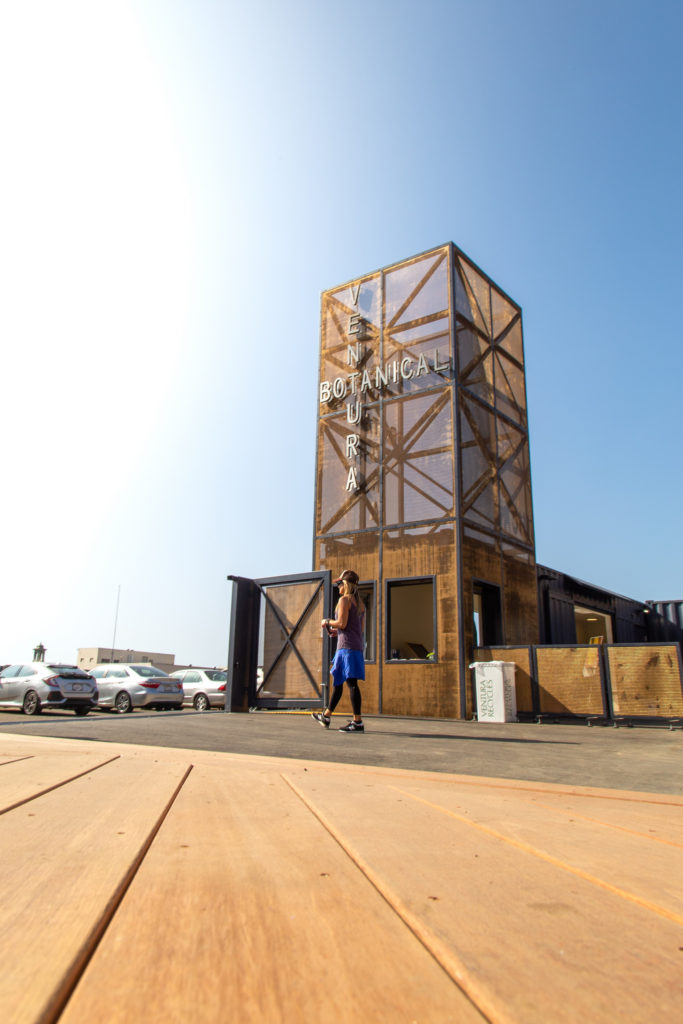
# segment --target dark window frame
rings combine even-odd
[[[492,647],[504,645],[503,598],[503,589],[501,585],[479,578],[472,578],[472,627],[474,627],[475,594],[480,593],[482,600],[482,630],[484,637],[477,637],[477,647]],[[497,607],[492,609],[491,598],[497,595]],[[488,637],[489,632],[494,634],[493,638]]]
[[[370,597],[372,604],[372,620],[373,632],[372,639],[372,649],[370,652],[368,643],[367,628],[364,632],[364,638],[366,642],[366,650],[364,653],[364,659],[367,664],[376,664],[378,659],[377,657],[378,639],[378,616],[377,593],[377,585],[376,580],[370,580],[366,581],[360,580],[358,586],[359,591],[370,591]],[[366,628],[367,626],[367,611],[366,613]],[[367,610],[367,602],[364,602]]]
[[[414,577],[398,577],[386,578],[384,582],[385,612],[385,633],[384,662],[390,664],[409,664],[432,665],[437,664],[439,659],[438,644],[437,599],[436,574],[427,574]],[[430,583],[432,587],[433,658],[396,658],[391,656],[391,588],[396,587],[403,587],[422,584]]]

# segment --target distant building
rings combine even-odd
[[[539,564],[537,568],[538,578],[538,598],[541,644],[638,643],[681,642],[683,638],[683,619],[681,615],[681,601],[656,602],[652,601],[641,602],[615,593]]]
[[[677,600],[659,601],[649,600],[645,603],[655,612],[668,622],[673,624],[679,631],[683,631],[683,600]]]
[[[93,668],[98,664],[105,663],[148,663],[165,672],[170,673],[180,667],[175,664],[175,655],[171,654],[142,651],[95,647],[78,649],[78,667],[86,671]]]

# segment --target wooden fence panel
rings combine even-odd
[[[513,647],[500,646],[473,649],[473,661],[492,661],[513,662],[516,666],[515,678],[518,712],[592,717],[669,719],[683,717],[683,667],[679,645],[675,643],[656,644],[625,644],[560,646],[540,645]],[[538,686],[538,708],[534,707],[534,688]]]
[[[683,695],[679,649],[676,644],[666,645],[651,645],[644,646],[631,646],[609,645],[607,651],[614,716],[637,717],[666,717],[683,716]]]
[[[597,646],[557,647],[536,647],[536,654],[539,691],[539,710],[541,714],[595,715],[604,716],[607,712],[604,703],[601,677],[600,650]]]

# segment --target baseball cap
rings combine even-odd
[[[351,570],[344,570],[336,580],[332,581],[337,584],[343,581],[349,582],[353,585],[357,585],[359,581],[359,576],[355,571]]]

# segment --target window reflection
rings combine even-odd
[[[434,582],[433,578],[390,581],[387,585],[387,660],[434,660],[436,643],[435,621]]]

